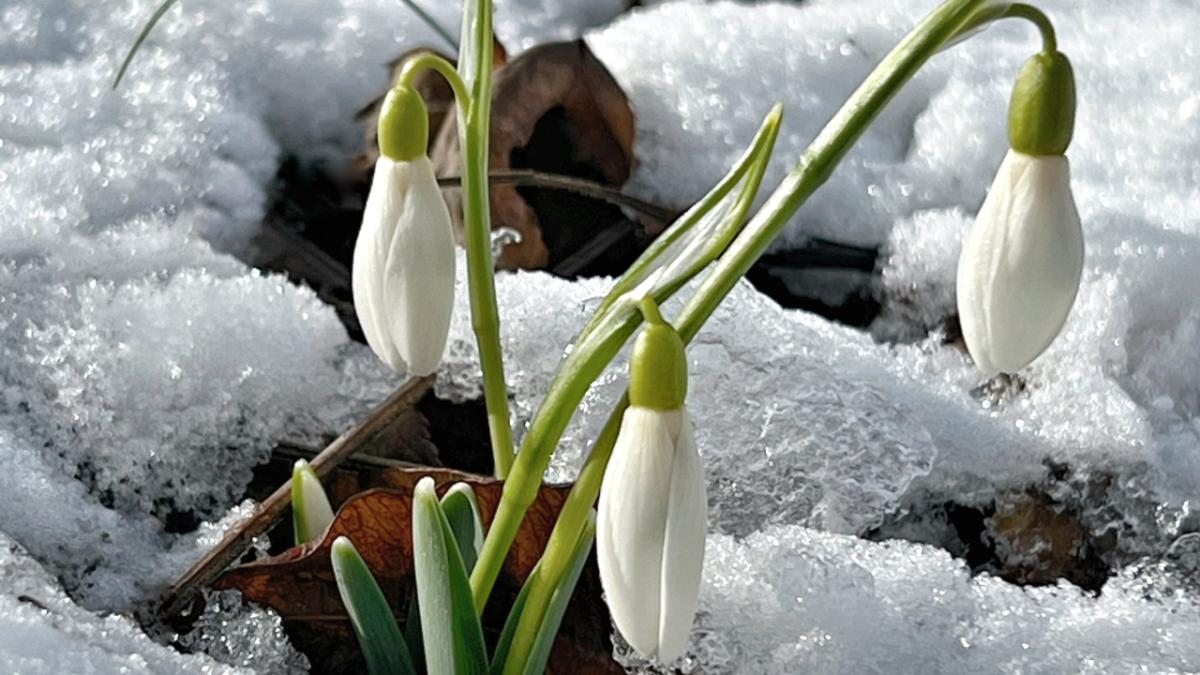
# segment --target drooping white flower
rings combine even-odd
[[[424,154],[407,161],[396,161],[384,155],[378,159],[353,258],[352,285],[356,313],[371,349],[395,370],[422,376],[433,372],[439,365],[447,338],[453,303],[455,276],[454,236],[449,212],[439,190],[430,160]]]
[[[652,301],[644,298],[641,307],[649,325],[635,343],[631,357],[630,407],[625,411],[601,487],[597,516],[596,548],[600,574],[610,612],[621,634],[641,655],[667,663],[683,654],[697,607],[707,529],[707,496],[702,464],[697,449],[691,423],[684,401],[687,387],[686,361],[680,336],[662,319]]]
[[[668,411],[631,407],[626,410],[601,489],[597,519],[597,546],[599,569],[609,609],[621,634],[641,655],[668,663],[683,654],[697,606],[707,527],[706,483],[686,408]]]
[[[957,273],[957,300],[964,340],[979,369],[989,376],[1000,372],[1013,373],[1028,365],[1049,346],[1064,325],[1078,291],[1084,258],[1084,243],[1081,222],[1070,188],[1069,162],[1063,154],[1031,156],[1011,149],[1001,165],[991,189],[963,245]]]

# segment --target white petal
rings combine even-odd
[[[352,289],[356,313],[368,343],[377,356],[396,371],[403,373],[407,368],[386,329],[386,308],[383,301],[383,276],[387,255],[400,215],[400,208],[407,190],[407,181],[402,166],[390,159],[381,156],[376,164],[372,185],[364,210],[363,222],[356,241],[352,267]]]
[[[441,360],[447,338],[453,306],[455,275],[454,234],[449,212],[437,184],[430,159],[423,156],[407,163],[409,192],[401,207],[399,222],[392,240],[383,272],[383,301],[387,309],[385,327],[401,357],[406,361],[412,374],[426,375],[436,370]]]
[[[627,409],[604,478],[598,504],[596,541],[598,566],[608,606],[618,629],[628,642],[643,656],[655,657],[658,647],[660,590],[664,533],[667,520],[673,458],[672,428],[678,428],[678,414],[633,407]]]
[[[1083,264],[1084,246],[1080,220],[1070,191],[1068,162],[1065,157],[1031,157],[1010,150],[1000,168],[992,188],[964,244],[958,271],[958,303],[964,338],[980,370],[988,374],[1019,371],[1045,350],[1061,330],[1075,299]]]
[[[698,454],[691,423],[684,410],[675,450],[669,495],[668,515],[663,550],[658,659],[665,663],[671,662],[683,654],[697,608],[707,530],[707,493],[702,464]]]

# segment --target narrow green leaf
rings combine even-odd
[[[473,490],[468,484],[459,482],[452,486],[441,499],[442,509],[451,528],[466,570],[469,575],[475,564],[483,539],[483,528],[482,521]]]
[[[113,91],[119,86],[134,57],[162,17],[174,5],[177,0],[164,0],[154,12],[137,37],[129,50],[116,75],[112,87]]]
[[[412,531],[415,569],[427,671],[431,675],[484,675],[488,666],[482,630],[476,613],[467,575],[453,532],[436,495],[432,478],[426,477],[417,484],[413,498],[413,526]]]
[[[295,544],[300,545],[319,538],[333,521],[334,517],[333,511],[319,478],[313,469],[304,459],[295,462],[291,483],[291,501]]]
[[[347,537],[339,537],[332,546],[331,560],[340,595],[346,608],[366,662],[370,675],[413,675],[417,673],[406,645],[386,600],[370,570]]]

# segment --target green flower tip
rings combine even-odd
[[[687,391],[687,365],[683,341],[673,327],[664,321],[653,299],[647,296],[639,304],[647,325],[635,341],[630,361],[630,373],[629,396],[631,405],[641,407],[662,410],[674,410],[683,406]]]
[[[428,143],[428,112],[420,94],[410,87],[398,86],[388,91],[381,108],[378,126],[378,140],[381,153],[394,161],[410,161],[426,154]]]
[[[1023,65],[1015,83],[1009,109],[1009,135],[1011,148],[1029,156],[1063,155],[1072,140],[1076,106],[1076,95],[1073,69],[1067,57],[1059,51],[1038,53]]]

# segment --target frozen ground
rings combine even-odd
[[[1190,538],[1200,483],[1200,108],[1194,3],[1161,1],[1046,3],[1080,77],[1080,121],[1072,154],[1076,192],[1089,240],[1084,286],[1062,339],[1013,386],[986,386],[938,331],[952,310],[956,244],[1003,154],[1003,106],[1012,73],[1036,43],[1027,26],[1001,26],[935,60],[798,218],[787,242],[814,234],[889,247],[880,291],[886,314],[867,334],[778,306],[742,286],[693,345],[692,406],[709,479],[713,525],[699,625],[685,669],[692,672],[1188,672],[1200,669],[1200,597],[1193,583],[1200,550]],[[384,63],[408,47],[440,41],[392,0],[189,2],[169,13],[118,93],[107,91],[117,61],[153,3],[29,0],[0,5],[0,489],[0,663],[5,672],[75,672],[86,657],[98,672],[224,672],[211,659],[178,656],[146,639],[127,619],[91,613],[134,610],[200,553],[220,526],[189,534],[168,534],[161,520],[177,511],[227,523],[250,507],[237,504],[250,470],[279,438],[337,432],[396,384],[310,292],[239,263],[266,206],[266,188],[284,154],[336,163],[355,147],[353,112],[379,90]],[[829,1],[762,5],[670,3],[638,11],[587,36],[629,94],[639,119],[637,193],[676,206],[700,194],[738,152],[774,99],[788,106],[773,181],[883,52],[932,1]],[[1096,598],[1069,586],[1025,591],[986,575],[971,580],[964,565],[930,546],[855,539],[896,512],[938,498],[969,504],[1045,479],[1047,460],[1068,465],[1092,487],[1079,501],[1090,535],[1115,539],[1108,561],[1125,569]],[[563,348],[607,286],[603,279],[568,284],[535,273],[502,276],[499,290],[520,423],[526,421]],[[186,642],[230,663],[268,673],[297,665],[267,616],[231,609]],[[512,51],[610,20],[620,2],[498,1],[496,30]],[[593,390],[550,473],[566,479],[621,384],[618,371]],[[457,396],[474,386],[464,303],[460,303],[441,391]]]

